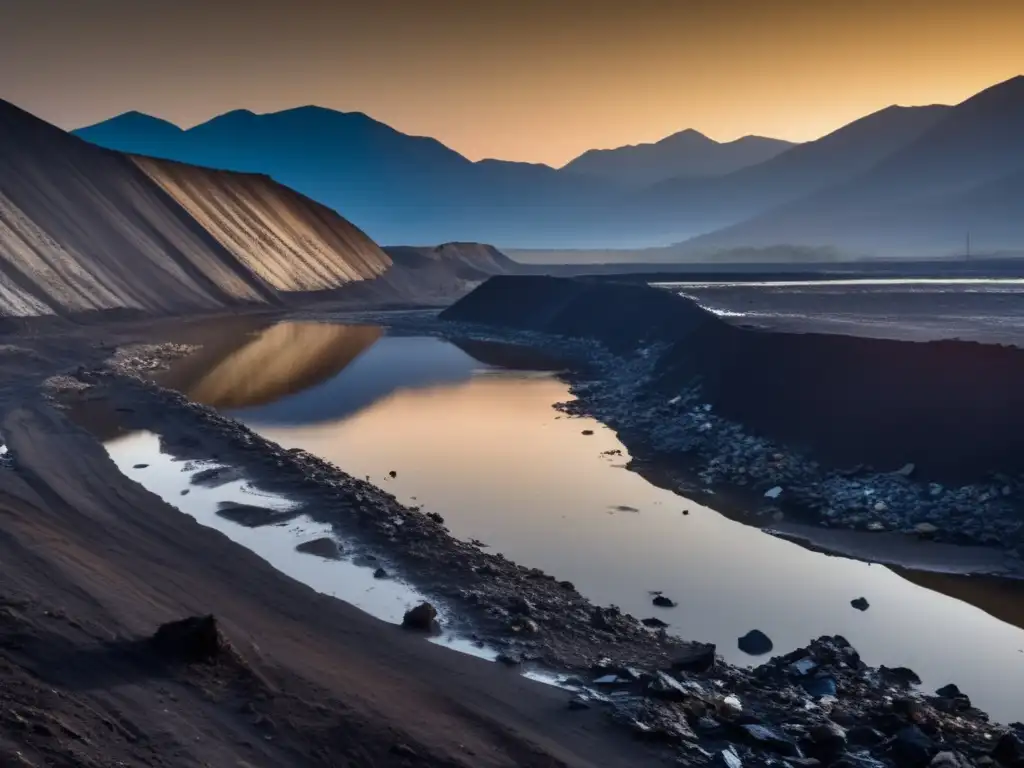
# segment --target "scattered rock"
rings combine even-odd
[[[860,597],[851,601],[851,606],[860,611],[866,611],[870,607],[868,602],[865,597]]]
[[[693,673],[706,673],[714,667],[716,659],[716,646],[710,643],[706,644],[695,643],[691,647],[681,654],[677,654],[673,660],[672,669]]]
[[[669,626],[669,624],[658,618],[654,617],[646,618],[640,620],[642,624],[650,628],[665,628]]]
[[[232,502],[221,502],[218,506],[217,515],[243,526],[252,528],[273,525],[293,519],[301,514],[300,509],[280,510]]]
[[[424,602],[406,612],[403,618],[402,626],[407,629],[423,632],[435,632],[439,630],[439,624],[437,620],[437,612],[434,606],[428,602]]]
[[[395,470],[391,470],[388,474],[393,479],[397,477],[397,473]]]
[[[426,512],[426,517],[430,519],[439,524],[443,525],[445,521],[442,515],[436,512]]]
[[[383,567],[378,567],[373,574],[374,579],[386,579],[390,577],[388,573]]]
[[[890,668],[883,665],[879,667],[879,673],[881,677],[891,683],[901,687],[908,687],[921,684],[921,680],[915,672],[905,667],[900,667]]]
[[[152,645],[163,655],[189,662],[202,662],[214,660],[229,647],[229,643],[222,637],[216,620],[213,615],[191,617],[161,625],[151,639]]]
[[[808,677],[801,681],[801,685],[810,696],[817,698],[821,698],[827,696],[835,696],[837,692],[837,688],[835,678],[827,674],[822,674],[812,677]]]
[[[190,489],[186,489],[188,488],[181,490],[180,495],[183,496],[187,495],[190,493]]]
[[[783,492],[783,488],[780,486],[775,486],[764,493],[764,497],[770,499],[778,499]]]
[[[141,463],[133,465],[133,469],[144,469],[149,467],[149,464],[145,463]]]
[[[936,695],[945,698],[955,698],[963,695],[959,688],[955,684],[951,683],[936,690]]]
[[[770,653],[773,649],[773,644],[769,637],[759,630],[754,629],[738,639],[738,646],[740,650],[750,655],[758,656]]]
[[[841,726],[831,721],[826,722],[812,727],[807,734],[810,742],[809,752],[811,756],[817,758],[826,763],[830,763],[845,750],[847,743],[847,733]]]
[[[1013,732],[1007,732],[1002,735],[991,753],[991,757],[1001,765],[1007,768],[1024,768],[1024,741]]]
[[[652,604],[658,607],[667,608],[673,608],[677,606],[677,603],[664,595],[658,594],[652,599]]]
[[[511,667],[521,665],[521,659],[505,652],[501,652],[495,657],[495,661],[505,666],[509,666]]]
[[[329,537],[322,537],[317,539],[301,543],[295,547],[296,551],[332,560],[341,560],[341,550],[337,543]]]
[[[918,768],[928,765],[938,750],[933,740],[919,728],[915,724],[901,729],[897,732],[889,746],[889,753],[898,766],[909,768]]]
[[[803,756],[797,744],[787,735],[781,731],[771,727],[755,724],[744,724],[739,726],[740,731],[744,736],[746,741],[753,746],[772,751],[784,756],[799,757]]]
[[[956,752],[950,751],[937,752],[929,764],[929,768],[970,768],[971,764],[964,756]]]
[[[590,436],[594,434],[594,430],[586,429],[581,432],[582,435],[586,436]]]
[[[711,761],[711,765],[715,768],[742,768],[743,764],[741,759],[731,746],[730,748],[721,750],[715,754]]]

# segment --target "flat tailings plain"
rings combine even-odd
[[[441,314],[444,319],[599,340],[618,353],[654,343],[667,344],[647,391],[670,398],[691,384],[701,384],[702,397],[718,414],[832,467],[866,464],[887,472],[913,462],[919,478],[947,482],[970,482],[996,472],[1024,472],[1024,349],[959,341],[910,342],[813,333],[784,333],[733,326],[686,298],[649,286],[588,280],[529,276],[499,276],[491,279]]]

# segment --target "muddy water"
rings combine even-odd
[[[352,474],[369,477],[403,501],[441,513],[455,536],[478,539],[511,559],[571,581],[596,604],[615,604],[640,618],[656,616],[685,638],[715,642],[726,659],[743,665],[760,661],[738,650],[736,639],[755,627],[769,634],[780,654],[823,634],[844,634],[871,664],[906,665],[918,672],[930,690],[953,681],[999,721],[1024,719],[1024,631],[1014,625],[1014,611],[996,611],[1006,622],[974,606],[1011,605],[1022,593],[1016,584],[956,578],[906,578],[883,566],[821,555],[723,518],[712,509],[656,488],[622,467],[629,456],[613,434],[594,420],[564,418],[550,406],[569,397],[567,387],[546,370],[548,363],[498,346],[459,345],[430,338],[388,337],[376,329],[295,323],[275,327],[184,363],[163,381],[222,410],[287,448],[302,448],[330,460]],[[651,605],[651,591],[660,590],[679,605],[667,610]],[[864,596],[871,605],[865,613],[851,608],[849,600]],[[997,583],[1000,599],[988,599]]]

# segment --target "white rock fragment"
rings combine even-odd
[[[774,499],[778,499],[783,492],[783,488],[780,486],[775,486],[764,493],[764,498]]]

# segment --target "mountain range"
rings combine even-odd
[[[363,114],[307,107],[263,115],[233,111],[188,130],[133,112],[75,132],[80,137],[106,147],[224,169],[264,173],[341,212],[380,242],[426,244],[452,240],[476,240],[512,248],[634,249],[669,246],[672,259],[706,258],[728,250],[783,246],[829,248],[849,256],[936,256],[956,253],[969,229],[981,248],[1003,251],[1023,248],[1016,222],[1022,219],[1021,177],[1024,169],[1024,76],[996,85],[955,106],[890,107],[868,115],[814,141],[796,145],[756,136],[720,144],[694,131],[684,130],[657,143],[587,152],[561,168],[495,160],[473,162],[433,139],[405,135]]]

